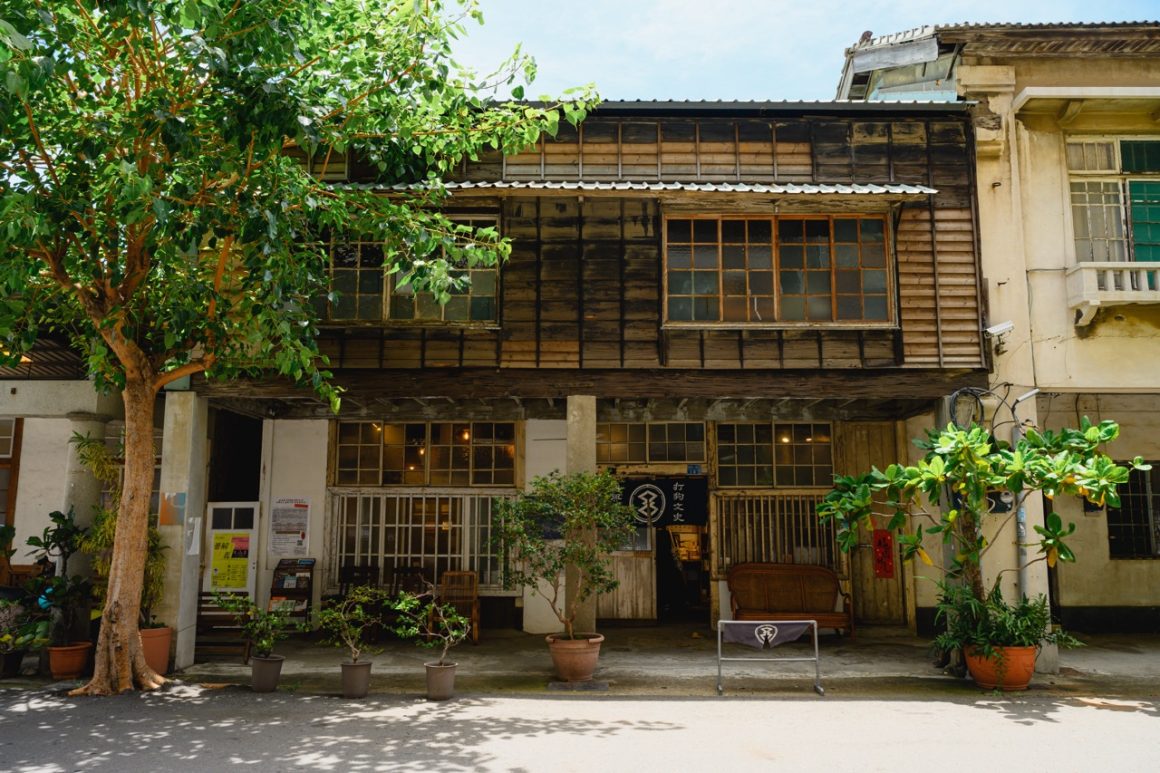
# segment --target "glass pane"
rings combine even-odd
[[[693,304],[691,298],[670,298],[668,305],[668,319],[678,321],[689,321],[693,319]]]
[[[693,223],[693,240],[697,243],[703,243],[715,244],[718,240],[718,224],[716,220],[695,220]]]
[[[687,220],[669,220],[667,223],[667,238],[669,242],[676,242],[687,243],[691,241],[691,221]]]
[[[750,244],[769,244],[772,239],[772,225],[770,221],[762,220],[750,220],[748,223],[748,240]]]
[[[692,266],[692,248],[685,246],[674,246],[670,245],[667,250],[668,264],[669,268],[688,268]]]
[[[669,273],[669,293],[675,295],[685,295],[692,294],[693,290],[692,272],[686,271],[673,271]]]

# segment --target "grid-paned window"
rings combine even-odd
[[[833,474],[831,428],[827,423],[723,423],[717,425],[717,472],[719,485],[723,487],[772,486],[782,488],[827,487],[832,484]]]
[[[1118,139],[1096,138],[1092,139],[1072,139],[1067,142],[1066,155],[1070,179],[1071,202],[1076,258],[1080,262],[1160,261],[1160,139]]]
[[[321,303],[320,312],[331,321],[372,322],[387,320],[401,322],[440,323],[486,323],[498,320],[498,267],[483,266],[452,268],[449,273],[453,278],[464,280],[449,290],[450,298],[442,305],[431,292],[418,292],[409,284],[400,283],[400,273],[389,273],[384,265],[384,245],[375,241],[331,239],[328,243],[330,258],[330,298]],[[475,217],[457,216],[452,222],[477,228],[493,227],[497,224],[494,216]]]
[[[890,321],[890,281],[887,266],[886,222],[882,216],[841,216],[721,217],[668,218],[665,227],[666,321],[670,323],[698,323],[728,325],[824,322],[851,323],[882,323]]]
[[[336,485],[372,486],[414,485],[451,486],[494,485],[509,486],[514,484],[515,450],[515,429],[513,423],[471,422],[402,423],[361,422],[340,422],[338,429],[337,458],[335,479]]]
[[[1160,555],[1160,465],[1153,463],[1153,470],[1130,470],[1128,482],[1120,486],[1118,493],[1122,504],[1117,508],[1107,508],[1107,520],[1110,557],[1114,559],[1139,558],[1154,558]]]
[[[702,422],[616,422],[610,423],[597,423],[597,461],[601,464],[634,463],[639,464],[669,462],[705,462],[705,428]]]

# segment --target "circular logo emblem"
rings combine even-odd
[[[642,484],[634,489],[629,498],[629,503],[633,510],[636,522],[646,525],[651,525],[658,521],[665,512],[666,498],[663,491],[653,484]]]

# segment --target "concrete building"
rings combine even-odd
[[[1040,390],[1020,407],[1019,417],[1046,428],[1077,424],[1082,416],[1119,421],[1123,435],[1108,451],[1119,459],[1160,457],[1160,206],[1160,23],[938,25],[868,39],[849,48],[837,98],[866,102],[920,98],[969,103],[975,132],[974,164],[979,194],[978,212],[993,385],[1014,397]],[[1158,630],[1160,624],[1160,467],[1150,472],[1133,472],[1119,509],[1085,509],[1077,502],[1059,502],[1056,511],[1079,526],[1073,541],[1079,562],[1060,566],[1049,578],[1042,563],[1033,566],[1026,590],[1032,594],[1049,588],[1063,624],[1083,630]],[[1011,532],[997,536],[1009,546],[990,570],[1012,565],[1016,537]],[[1043,514],[1038,502],[1028,513],[1028,531]]]

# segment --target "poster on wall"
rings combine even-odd
[[[248,581],[250,536],[250,532],[214,532],[213,539],[211,589],[244,589],[248,587]]]
[[[299,557],[306,556],[308,547],[308,531],[310,515],[310,503],[308,499],[298,498],[278,498],[273,501],[268,551],[270,555],[285,557]]]

